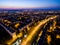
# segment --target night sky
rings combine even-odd
[[[38,8],[51,7],[60,7],[60,0],[0,0],[0,8]]]

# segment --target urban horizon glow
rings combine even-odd
[[[0,8],[38,8],[51,7],[60,7],[60,0],[0,0]]]

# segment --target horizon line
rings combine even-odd
[[[29,8],[60,8],[60,6],[55,6],[43,7],[19,7],[21,6],[17,7],[13,7],[5,6],[0,6],[0,8],[9,9],[18,9]]]

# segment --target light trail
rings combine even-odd
[[[23,40],[21,44],[19,45],[31,45],[31,44],[36,36],[37,36],[39,31],[40,31],[39,28],[40,30],[42,26],[49,21],[56,18],[58,16],[53,16],[49,18],[41,21],[42,22],[38,22],[40,23],[32,29],[31,30],[29,33],[29,35],[25,38]]]

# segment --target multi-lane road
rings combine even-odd
[[[42,38],[38,40],[38,43],[39,45],[42,45],[45,37],[46,31],[48,30],[45,28],[45,30],[42,29],[42,27],[44,27],[46,25],[46,23],[48,24],[48,22],[50,22],[52,20],[56,19],[58,16],[57,15],[50,16],[48,18],[46,18],[46,15],[41,17],[41,21],[39,17],[41,16],[35,15],[35,16],[28,16],[29,18],[26,19],[26,17],[24,15],[22,19],[20,19],[21,17],[18,16],[17,18],[14,18],[15,16],[12,16],[12,18],[14,18],[14,19],[8,18],[8,17],[5,18],[3,19],[2,17],[0,21],[0,26],[2,26],[5,30],[12,37],[11,39],[5,41],[6,44],[8,44],[8,45],[12,45],[12,43],[14,43],[19,38],[21,42],[17,42],[20,43],[18,45],[20,44],[20,45],[31,45],[34,44],[34,41],[36,39],[37,36],[38,35],[40,34],[40,38]],[[16,22],[18,25],[17,26],[18,28],[17,29],[14,27],[16,25]],[[6,23],[10,21],[11,22],[11,24],[8,23]],[[25,30],[27,30],[27,33],[25,34]],[[20,31],[17,33],[17,31]],[[30,29],[28,30],[29,27]],[[5,20],[6,22],[4,22]],[[36,25],[34,25],[36,23]],[[18,18],[19,17],[19,19]],[[41,31],[43,31],[41,32]],[[44,17],[44,18],[43,17]],[[11,19],[11,20],[10,20]],[[7,20],[7,21],[6,20]],[[8,24],[9,24],[9,25]],[[34,26],[33,25],[34,25]],[[30,27],[31,27],[31,28]],[[41,34],[40,34],[41,33]],[[3,36],[4,36],[4,35]]]

